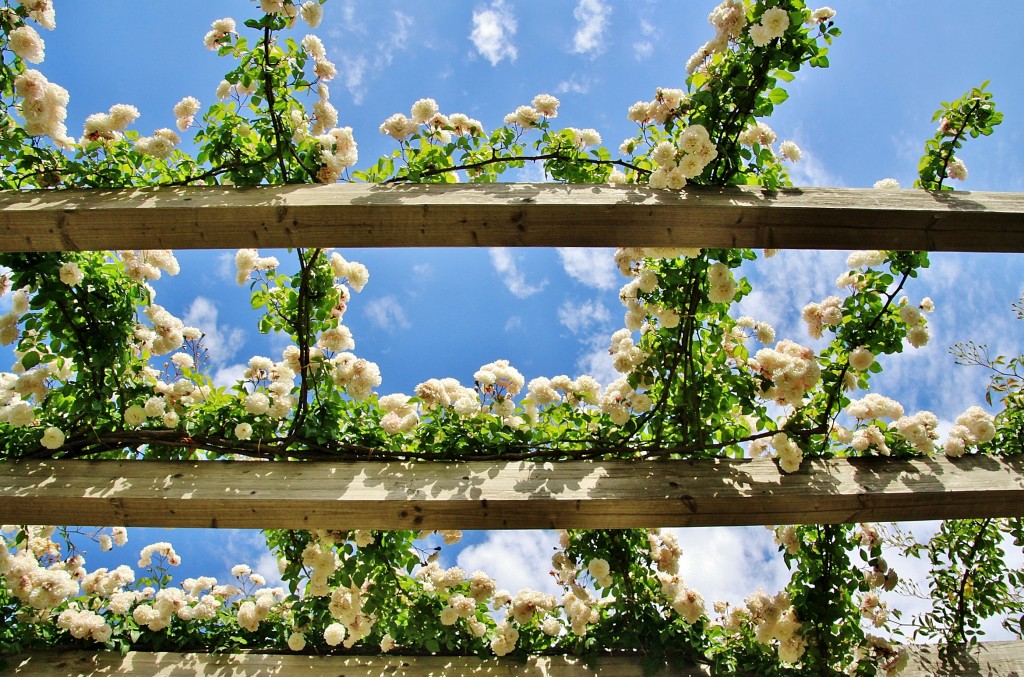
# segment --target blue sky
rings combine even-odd
[[[429,3],[329,0],[318,31],[340,72],[330,88],[343,125],[354,127],[362,168],[397,145],[376,131],[382,120],[422,97],[435,97],[444,113],[465,112],[493,129],[509,111],[545,91],[563,101],[556,124],[597,129],[611,150],[634,131],[625,109],[638,99],[650,100],[657,86],[682,87],[687,57],[714,33],[706,18],[715,2],[576,0],[523,1],[443,0]],[[1016,41],[994,33],[994,25],[1015,26],[1024,18],[1024,3],[999,3],[997,14],[954,0],[833,0],[843,35],[834,43],[828,70],[807,69],[789,87],[791,97],[769,122],[781,139],[795,139],[806,155],[792,173],[797,185],[868,187],[882,177],[894,177],[909,188],[937,106],[987,79],[1006,120],[993,137],[970,142],[962,153],[971,177],[956,189],[1024,192],[1024,97]],[[623,321],[616,293],[625,280],[614,271],[609,250],[342,250],[346,257],[367,264],[372,278],[346,315],[360,355],[381,364],[384,393],[409,392],[426,378],[452,376],[468,384],[479,365],[505,357],[529,378],[588,372],[608,382],[607,338]],[[186,95],[211,104],[216,85],[233,64],[204,49],[201,40],[211,21],[228,15],[242,21],[257,5],[243,0],[156,2],[106,0],[57,4],[57,31],[44,33],[47,57],[39,70],[70,91],[69,130],[76,137],[86,116],[122,102],[136,105],[143,113],[133,127],[145,135],[174,123],[171,106]],[[908,292],[914,301],[929,295],[936,301],[930,346],[887,361],[877,389],[902,400],[909,410],[929,408],[947,423],[983,397],[984,373],[953,366],[947,347],[972,337],[1003,353],[1024,351],[1020,324],[1012,321],[1009,306],[1024,290],[1019,256],[934,254],[932,266]],[[279,355],[283,345],[258,335],[244,289],[235,285],[231,252],[180,252],[183,274],[158,284],[159,303],[207,332],[215,372],[227,380],[253,354]],[[685,577],[709,599],[740,599],[760,585],[774,591],[787,580],[767,530],[693,529],[682,534]],[[773,323],[781,336],[812,344],[798,319],[801,306],[831,294],[847,252],[786,252],[747,271],[758,291],[736,310]],[[448,562],[488,570],[508,588],[551,586],[544,578],[523,579],[524,570],[543,578],[554,537],[548,533],[471,534],[468,548],[450,551]],[[259,560],[258,534],[131,530],[131,552],[156,539],[176,542],[185,560],[180,577],[203,573],[224,576],[235,562]],[[541,180],[542,172],[527,167],[510,180]]]

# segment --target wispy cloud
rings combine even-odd
[[[555,92],[559,94],[564,94],[568,93],[575,94],[587,94],[590,90],[592,82],[590,78],[586,76],[580,76],[575,74],[568,79],[558,83],[555,88]]]
[[[654,47],[652,39],[658,34],[655,25],[642,18],[639,25],[642,37],[641,39],[633,43],[633,48],[634,56],[637,61],[643,61],[649,58],[653,55]]]
[[[340,59],[341,69],[344,85],[351,95],[355,104],[361,104],[365,98],[370,83],[380,77],[385,70],[391,65],[398,50],[407,48],[414,18],[399,11],[393,11],[391,17],[393,22],[389,30],[384,31],[385,39],[377,41],[375,45],[367,45],[361,50],[346,50],[341,52]],[[366,34],[365,27],[355,23],[346,29],[351,34]],[[347,3],[343,8],[346,16],[355,9],[353,5]],[[356,42],[363,42],[366,38],[358,38]],[[339,36],[339,40],[345,40],[345,36]],[[365,54],[372,54],[372,58],[368,58]]]
[[[470,38],[478,52],[494,66],[505,59],[515,61],[518,55],[517,49],[512,41],[517,31],[517,22],[510,9],[503,0],[495,0],[489,7],[474,9],[472,19],[472,30],[470,34]]]
[[[603,51],[605,44],[604,33],[608,25],[611,12],[611,7],[600,0],[579,0],[573,14],[579,23],[573,42],[573,53],[597,54]]]
[[[411,325],[404,310],[395,296],[385,296],[367,301],[364,311],[374,325],[389,332],[401,329],[409,329]]]
[[[680,574],[684,581],[702,594],[709,609],[715,601],[726,601],[734,605],[742,605],[744,599],[759,588],[771,593],[781,590],[789,582],[789,574],[774,542],[772,532],[762,527],[714,527],[704,528],[671,529],[677,536],[684,553],[680,560]]]
[[[572,278],[589,287],[604,290],[610,290],[619,286],[619,274],[618,269],[614,262],[614,250],[602,248],[557,248],[564,271]]]
[[[465,547],[457,556],[457,565],[467,571],[482,570],[495,579],[499,587],[515,593],[524,588],[560,595],[562,590],[547,573],[551,567],[551,556],[558,543],[555,531],[520,531],[510,530],[487,532],[483,542]]]
[[[560,323],[567,328],[575,335],[579,335],[599,327],[603,327],[611,321],[611,315],[606,306],[599,299],[594,299],[575,304],[566,300],[559,309],[558,314]]]
[[[245,335],[242,329],[226,325],[218,324],[218,309],[211,300],[201,296],[197,296],[187,310],[182,320],[186,326],[193,326],[205,333],[201,343],[208,352],[210,362],[215,365],[224,365],[232,359],[244,343]]]
[[[798,163],[788,163],[790,175],[794,184],[798,186],[817,186],[840,187],[845,185],[843,179],[829,170],[818,158],[813,149],[808,148],[805,143],[798,143],[802,151],[802,156]]]
[[[492,265],[506,287],[513,295],[519,298],[526,298],[539,292],[548,284],[546,279],[532,284],[528,282],[524,273],[519,268],[512,249],[501,247],[496,247],[489,250]]]

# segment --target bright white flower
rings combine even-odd
[[[439,107],[436,101],[430,98],[418,99],[412,106],[411,111],[411,119],[416,123],[421,124],[425,123],[439,113]]]
[[[542,115],[549,118],[557,117],[557,112],[560,102],[557,98],[549,94],[539,94],[532,99],[532,106]]]
[[[9,46],[16,56],[32,63],[39,63],[43,61],[45,54],[45,43],[39,35],[31,26],[24,25],[15,29],[9,33]]]
[[[324,632],[324,638],[326,643],[331,646],[336,646],[342,642],[345,638],[346,634],[345,626],[336,622],[329,625]]]
[[[81,283],[84,279],[84,275],[76,262],[67,262],[60,267],[59,277],[63,283],[70,286],[75,286]]]
[[[858,371],[864,371],[868,369],[874,361],[874,356],[865,346],[860,346],[851,351],[849,358],[849,363],[851,367]]]
[[[314,29],[318,27],[322,21],[323,11],[322,5],[312,0],[309,0],[300,6],[300,15],[303,20],[309,27]]]
[[[125,422],[128,426],[137,427],[143,424],[147,418],[144,407],[137,405],[132,405],[125,410],[124,415]]]
[[[251,424],[244,422],[235,426],[234,433],[236,438],[240,440],[248,440],[252,437],[253,431]]]
[[[966,166],[960,158],[954,157],[949,163],[947,169],[947,174],[950,179],[965,181],[968,177],[968,171]]]
[[[65,440],[65,435],[59,428],[51,426],[44,431],[40,444],[44,447],[51,450],[60,448],[63,444]]]
[[[802,151],[794,141],[788,140],[781,143],[779,148],[781,156],[795,163],[799,161],[802,156]]]

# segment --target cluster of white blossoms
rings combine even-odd
[[[481,407],[479,396],[476,390],[462,385],[458,380],[449,377],[441,379],[433,378],[419,384],[414,389],[415,395],[420,399],[423,406],[427,411],[444,410],[450,410],[461,417],[472,417],[480,413]]]
[[[760,22],[753,24],[749,27],[749,34],[756,47],[763,47],[773,40],[783,37],[790,24],[790,19],[787,11],[780,7],[772,7],[763,12]]]
[[[378,404],[384,413],[380,423],[382,429],[389,435],[403,434],[411,432],[416,426],[419,421],[418,409],[415,403],[410,402],[410,396],[400,393],[396,393],[383,396],[378,399]]]
[[[390,136],[401,143],[424,127],[428,139],[435,139],[445,144],[451,141],[452,135],[477,137],[484,135],[484,130],[481,122],[462,113],[455,113],[450,115],[442,114],[436,101],[430,98],[418,99],[412,106],[409,116],[399,113],[393,114],[382,123],[379,128],[380,133]]]
[[[136,327],[135,332],[136,339],[141,347],[149,350],[155,355],[163,355],[179,349],[185,341],[185,326],[181,320],[173,315],[162,306],[158,304],[152,303],[144,309],[144,314],[152,323],[152,330],[140,325]]]
[[[170,158],[175,148],[180,144],[181,140],[177,133],[168,128],[160,128],[155,131],[152,136],[146,136],[140,137],[136,140],[135,145],[136,150],[145,155],[158,159],[166,159]]]
[[[709,13],[708,20],[715,29],[715,36],[700,47],[687,61],[685,66],[687,73],[692,75],[706,62],[709,57],[726,50],[730,42],[738,38],[748,22],[745,9],[742,0],[725,0]]]
[[[177,275],[180,271],[180,266],[172,250],[164,249],[160,250],[121,250],[116,253],[124,265],[125,273],[129,278],[137,282],[143,282],[160,279],[163,271],[173,276]]]
[[[807,326],[808,334],[815,339],[821,338],[825,327],[833,328],[839,326],[843,319],[843,301],[839,297],[832,295],[819,302],[811,302],[802,309],[802,318]]]
[[[791,603],[789,595],[786,591],[781,591],[773,596],[759,590],[745,600],[746,608],[730,608],[728,604],[721,602],[715,603],[715,609],[722,616],[721,624],[729,633],[737,633],[745,623],[753,627],[756,642],[763,644],[770,645],[777,642],[779,659],[785,664],[795,664],[807,649],[807,642],[801,635],[801,624]]]
[[[871,559],[872,568],[863,570],[864,580],[871,589],[883,589],[886,591],[893,591],[899,582],[899,577],[894,569],[889,568],[888,564],[885,559],[881,557]]]
[[[42,62],[45,57],[45,43],[39,34],[31,26],[23,25],[9,32],[9,47],[17,57],[29,62],[37,64]]]
[[[218,50],[223,39],[228,36],[236,33],[236,22],[231,18],[222,18],[212,22],[210,31],[204,37],[204,45],[210,50],[214,51]]]
[[[81,609],[76,603],[70,603],[67,608],[58,615],[57,626],[66,629],[75,639],[83,639],[88,638],[98,642],[105,642],[112,636],[112,628],[100,614],[88,609]]]
[[[675,190],[683,188],[688,180],[699,177],[709,163],[717,157],[718,151],[707,130],[703,125],[695,124],[687,127],[679,134],[675,144],[668,141],[661,141],[651,152],[651,159],[658,167],[649,176],[649,185],[653,188],[667,188]]]
[[[321,166],[317,175],[317,181],[324,184],[334,183],[339,180],[343,171],[347,168],[355,165],[358,160],[358,150],[351,127],[334,128],[330,132],[316,137],[322,148],[320,156]]]
[[[861,616],[867,620],[876,628],[880,628],[884,627],[888,619],[888,607],[887,603],[881,600],[876,592],[868,592],[863,595],[860,606]]]
[[[50,538],[54,531],[54,527],[35,527],[28,542],[16,545],[17,550],[12,554],[9,549],[10,544],[0,536],[0,573],[4,578],[8,592],[26,605],[39,612],[46,612],[60,605],[79,591],[79,582],[85,573],[81,556],[74,556],[62,561],[58,559],[45,568],[40,562],[40,558],[53,557],[60,552]],[[8,531],[11,527],[5,526],[4,531]]]
[[[67,117],[67,106],[70,99],[68,91],[62,87],[49,81],[40,71],[29,69],[15,77],[14,84],[15,93],[21,98],[16,104],[17,112],[25,119],[24,130],[29,136],[48,136],[61,149],[72,149],[76,141],[68,135],[65,121]]]
[[[331,624],[325,631],[325,639],[329,644],[336,645],[337,641],[332,644],[332,640],[336,640],[340,635],[345,647],[349,648],[369,635],[376,621],[376,617],[363,611],[364,595],[370,584],[369,580],[360,587],[356,586],[346,587],[340,586],[332,591],[328,609],[332,618],[337,622]],[[331,631],[332,637],[328,637],[327,631]],[[339,633],[337,626],[341,628]]]
[[[762,386],[761,396],[782,405],[798,406],[806,392],[818,384],[821,372],[813,351],[788,339],[783,339],[773,348],[762,348],[747,363],[749,368],[766,379],[768,383]]]
[[[83,135],[79,142],[83,146],[94,141],[115,141],[121,139],[128,125],[135,121],[140,115],[138,109],[133,106],[125,104],[115,104],[105,113],[95,113],[88,116],[84,124]]]
[[[930,298],[923,299],[919,305],[910,304],[907,297],[902,297],[899,302],[899,314],[902,321],[908,326],[907,335],[907,340],[910,345],[916,348],[920,348],[927,344],[930,339],[930,335],[927,325],[927,321],[923,314],[934,311],[934,304]]]
[[[180,131],[185,131],[194,123],[194,119],[201,107],[199,100],[191,96],[187,96],[176,103],[172,110],[176,120],[176,125]]]
[[[938,439],[937,429],[939,422],[938,417],[930,411],[922,411],[909,416],[902,416],[893,423],[898,431],[919,454],[931,454],[935,449],[935,444]]]
[[[557,98],[545,93],[536,95],[532,100],[530,106],[523,105],[503,118],[506,125],[516,125],[524,130],[537,126],[542,118],[551,119],[557,117],[557,113],[560,102]]]
[[[865,643],[857,648],[857,654],[855,662],[848,669],[854,674],[860,664],[867,662],[875,666],[882,671],[886,677],[893,677],[907,667],[910,655],[907,647],[894,644],[891,640],[868,633],[865,637]]]
[[[373,389],[383,383],[379,367],[376,363],[360,358],[349,352],[343,352],[330,359],[331,373],[334,382],[339,388],[343,388],[351,397],[357,400],[365,400],[373,394]]]
[[[957,417],[954,425],[949,432],[949,436],[944,445],[945,454],[950,457],[959,457],[963,455],[968,445],[974,445],[990,441],[995,437],[994,417],[977,406],[972,406]]]
[[[252,273],[260,271],[275,270],[280,264],[278,259],[272,256],[268,257],[260,257],[257,249],[249,248],[237,250],[235,257],[236,272],[236,281],[238,285],[243,285],[249,280]]]
[[[565,402],[574,405],[591,405],[596,404],[601,388],[600,384],[589,375],[582,375],[574,380],[565,375],[560,375],[552,378],[540,377],[532,379],[527,386],[528,394],[527,404],[536,407]]]

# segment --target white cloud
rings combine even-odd
[[[566,300],[559,309],[558,314],[560,323],[571,331],[574,335],[578,335],[611,322],[611,316],[608,310],[600,300],[592,299],[576,305]]]
[[[603,290],[615,289],[619,284],[619,272],[614,260],[614,250],[602,248],[557,248],[563,268],[568,275],[586,286]]]
[[[680,575],[686,584],[703,594],[706,606],[709,610],[715,601],[726,601],[734,605],[743,603],[744,599],[760,587],[772,594],[784,588],[790,577],[770,531],[762,527],[711,527],[703,528],[671,529],[677,536],[683,551],[680,561]]]
[[[519,269],[513,252],[510,248],[494,247],[489,250],[492,264],[508,290],[518,298],[526,298],[541,291],[547,284],[546,278],[535,285],[528,283],[524,274]]]
[[[579,0],[573,13],[579,24],[573,40],[573,53],[601,53],[605,45],[604,34],[611,12],[611,7],[600,0]]]
[[[654,48],[652,43],[646,40],[636,41],[633,45],[634,55],[637,61],[643,61],[649,59],[653,54]]]
[[[366,305],[364,311],[374,325],[388,331],[393,331],[397,329],[409,329],[411,325],[402,306],[394,296],[385,296],[370,300]]]
[[[366,57],[360,54],[353,57],[346,54],[341,56],[341,63],[345,87],[352,94],[354,104],[361,104],[366,94],[366,88],[365,83],[368,64]]]
[[[208,353],[211,364],[220,365],[226,363],[232,359],[244,343],[244,333],[242,329],[225,325],[218,325],[218,311],[212,300],[199,296],[192,301],[182,320],[186,326],[193,326],[205,333],[201,343]]]
[[[219,368],[213,372],[212,379],[215,386],[219,387],[233,385],[243,378],[244,373],[247,368],[245,364],[238,363]]]
[[[345,86],[353,98],[353,102],[358,105],[362,103],[367,93],[368,84],[379,77],[392,64],[396,51],[407,48],[411,29],[414,22],[412,17],[399,11],[393,11],[392,16],[394,22],[390,29],[384,32],[386,38],[373,45],[364,45],[364,49],[343,51],[340,56],[341,69]],[[356,33],[365,33],[365,27],[357,24],[350,29]],[[355,11],[352,5],[345,5],[344,11],[346,15]],[[365,57],[366,53],[373,54],[372,60]]]
[[[518,330],[522,328],[523,324],[522,318],[519,316],[513,316],[508,318],[504,327],[504,332],[512,332]]]
[[[558,544],[557,534],[551,531],[525,531],[510,530],[487,532],[483,542],[465,547],[457,557],[457,565],[469,572],[481,570],[496,580],[499,588],[508,590],[514,594],[524,588],[546,592],[560,597],[563,591],[547,573],[551,568],[551,558]]]
[[[654,47],[653,43],[651,39],[657,35],[657,28],[650,22],[641,18],[640,25],[640,30],[643,38],[637,41],[633,44],[634,56],[639,62],[649,58],[653,55]]]
[[[277,566],[277,560],[267,547],[266,540],[260,532],[233,529],[221,532],[216,540],[224,546],[218,550],[221,554],[221,561],[227,572],[218,577],[218,581],[236,583],[235,579],[230,574],[230,569],[237,564],[248,564],[254,572],[264,576],[268,587],[286,587],[282,579]]]
[[[473,25],[470,38],[479,53],[483,56],[494,66],[504,59],[515,61],[518,54],[516,47],[512,42],[517,30],[517,22],[503,0],[496,0],[486,9],[474,9],[472,19]]]
[[[609,352],[610,336],[592,336],[589,342],[590,349],[577,360],[577,366],[581,374],[587,374],[594,378],[603,386],[607,386],[623,375],[614,369],[613,358]]]
[[[817,158],[813,151],[807,148],[802,144],[798,144],[802,151],[802,158],[796,163],[787,163],[792,181],[797,186],[817,186],[840,187],[846,185],[842,178],[828,170]]]
[[[587,94],[590,90],[591,82],[590,77],[574,75],[568,80],[561,81],[555,88],[556,93],[561,94],[571,93],[574,94]]]

